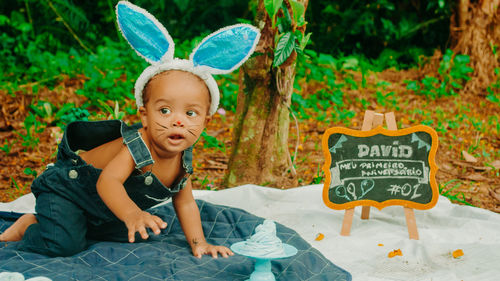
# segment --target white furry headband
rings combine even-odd
[[[137,107],[143,106],[142,92],[148,81],[155,75],[168,70],[181,70],[193,73],[205,81],[211,96],[211,103],[208,115],[213,115],[218,107],[220,96],[219,90],[216,82],[212,76],[214,74],[228,74],[243,64],[254,51],[260,37],[260,32],[256,27],[245,24],[237,24],[223,28],[205,37],[190,55],[189,60],[174,58],[174,43],[171,37],[163,25],[147,11],[126,1],[119,1],[116,7],[116,12],[119,29],[132,48],[151,65],[144,70],[135,83],[135,95]]]

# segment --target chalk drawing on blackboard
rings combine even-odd
[[[335,153],[336,151],[336,149],[338,149],[342,148],[342,143],[348,140],[346,136],[342,135],[334,146],[329,149],[330,152]]]
[[[334,209],[344,209],[359,205],[376,207],[380,209],[392,205],[401,205],[418,209],[427,209],[436,204],[438,193],[434,176],[437,168],[434,161],[438,140],[435,131],[428,127],[419,125],[415,127],[391,131],[381,127],[368,131],[360,131],[337,127],[328,129],[323,138],[323,149],[326,161],[323,167],[326,177],[323,194],[325,203]]]
[[[335,162],[335,165],[330,170],[332,177],[330,188],[340,185],[344,185],[345,180],[357,179],[362,180],[366,177],[384,179],[382,178],[403,179],[407,178],[412,179],[417,179],[419,183],[427,183],[429,179],[429,169],[425,164],[425,162],[420,160],[392,159],[349,159]]]
[[[422,140],[414,133],[412,133],[411,138],[411,142],[417,142],[418,144],[418,149],[425,147],[427,152],[428,151],[429,151],[431,147],[429,144]]]
[[[342,197],[350,201],[362,199],[367,193],[373,189],[374,185],[374,181],[370,179],[364,179],[361,183],[358,189],[353,182],[350,182],[346,187],[343,185],[339,185],[335,187],[335,192],[338,197]]]
[[[393,196],[396,195],[401,195],[405,197],[409,197],[411,194],[410,200],[411,200],[415,199],[423,195],[418,193],[418,189],[420,186],[420,184],[412,185],[408,183],[406,183],[401,186],[396,184],[391,184],[389,188],[387,188],[387,192],[388,190]]]

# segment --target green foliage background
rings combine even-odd
[[[2,59],[0,65],[3,72],[2,81],[18,81],[22,83],[28,81],[47,79],[61,72],[70,74],[81,73],[83,69],[72,67],[73,62],[63,57],[78,57],[84,55],[103,55],[102,47],[115,48],[120,56],[134,57],[116,29],[114,10],[117,0],[82,1],[62,0],[10,0],[0,5],[0,42]],[[452,8],[450,2],[442,0],[418,1],[379,0],[375,1],[352,0],[344,1],[310,1],[306,11],[307,31],[312,33],[309,49],[334,56],[359,55],[374,61],[381,68],[392,66],[401,67],[410,67],[415,65],[421,55],[428,55],[436,48],[444,49],[449,33],[449,20]],[[184,57],[189,54],[192,40],[198,38],[226,25],[241,22],[252,22],[256,11],[257,1],[225,0],[220,1],[182,0],[155,1],[149,0],[137,0],[132,2],[147,9],[165,25],[178,46],[176,54]],[[113,61],[108,61],[108,65],[113,67]]]
[[[304,38],[298,31],[293,32],[282,18],[277,18],[275,23],[281,34],[278,45],[283,42],[299,53],[295,88],[297,92],[292,95],[292,108],[300,118],[309,118],[308,109],[315,109],[319,121],[344,122],[354,116],[354,112],[348,109],[344,101],[344,92],[366,86],[367,71],[380,71],[392,67],[397,69],[416,67],[423,56],[431,54],[438,47],[445,55],[437,76],[426,77],[420,81],[408,81],[407,89],[434,99],[443,96],[453,96],[469,78],[468,57],[445,51],[448,37],[449,21],[454,6],[446,0],[413,1],[383,0],[372,1],[352,0],[335,1],[309,1],[305,17],[299,25],[308,24]],[[72,120],[93,117],[100,111],[114,118],[136,113],[135,107],[124,101],[133,99],[132,91],[134,82],[147,63],[135,54],[117,30],[114,10],[117,0],[80,1],[68,0],[11,0],[0,7],[0,71],[0,90],[5,90],[12,95],[24,90],[36,95],[40,86],[52,87],[64,79],[77,77],[85,81],[77,93],[85,96],[88,101],[76,110],[72,104],[58,107],[46,101],[38,101],[31,105],[31,118],[24,125],[38,132],[37,119],[63,127]],[[219,1],[183,0],[154,1],[150,0],[136,0],[132,2],[146,9],[163,23],[176,42],[175,57],[186,58],[204,36],[224,26],[240,22],[253,23],[259,1],[223,0]],[[236,74],[217,76],[222,94],[221,105],[225,110],[235,111],[237,84]],[[396,106],[397,101],[393,92],[385,93],[383,80],[377,93],[377,103]],[[305,98],[301,96],[299,81],[304,80],[308,83],[317,82],[327,84]],[[349,71],[360,71],[363,77],[361,85],[357,85]],[[286,53],[280,61],[277,47],[276,64],[282,63],[291,52]],[[343,81],[326,79],[341,74]],[[282,1],[266,1],[268,6]],[[490,99],[497,100],[497,95],[490,94]],[[32,148],[35,142],[24,141]],[[35,132],[24,136],[29,139]],[[362,100],[362,105],[367,106],[367,101]]]

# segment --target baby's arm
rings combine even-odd
[[[219,252],[224,257],[228,257],[228,255],[234,255],[232,251],[226,247],[222,246],[215,246],[207,243],[202,228],[199,210],[192,194],[192,185],[190,179],[188,179],[184,188],[173,197],[173,204],[187,240],[191,247],[193,255],[199,258],[205,254],[211,254],[213,258],[217,258]]]
[[[134,242],[135,238],[135,233],[138,231],[143,239],[147,239],[148,235],[146,231],[146,227],[151,228],[155,234],[160,234],[160,228],[164,228],[168,225],[158,217],[141,210],[130,198],[126,192],[123,184],[133,171],[135,167],[135,163],[126,146],[123,146],[113,159],[105,166],[97,182],[97,189],[98,193],[104,202],[113,213],[121,220],[125,223],[128,229],[128,237],[130,242]]]

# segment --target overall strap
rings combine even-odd
[[[192,160],[193,156],[192,154],[193,146],[191,146],[184,150],[182,158],[183,167],[186,173],[191,174],[193,174]]]
[[[137,169],[150,165],[154,163],[150,152],[137,128],[134,128],[137,126],[128,126],[122,121],[121,132],[123,139],[123,143],[127,145],[128,149],[134,160]]]

